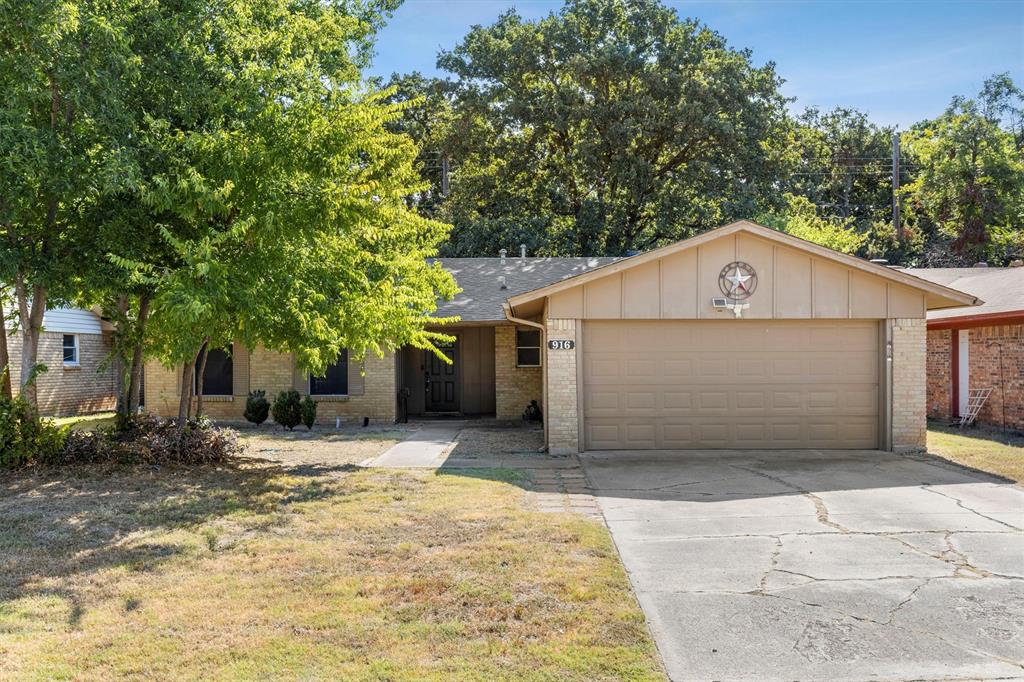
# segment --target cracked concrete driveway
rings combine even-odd
[[[1024,489],[926,456],[910,457],[871,451],[739,452],[616,452],[583,454],[582,461],[672,679],[817,679],[826,680],[1018,679],[1024,674]]]

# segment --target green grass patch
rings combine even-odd
[[[929,421],[928,440],[928,451],[962,465],[992,473],[1019,483],[1024,481],[1024,436],[1017,434],[984,430],[977,428],[969,428],[964,430]]]

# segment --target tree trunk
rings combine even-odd
[[[204,376],[206,364],[208,356],[209,342],[207,338],[204,342],[200,350],[196,382],[197,394],[196,415],[197,419],[203,415],[203,396]]]
[[[21,330],[23,337],[20,380],[21,394],[33,408],[37,408],[37,398],[35,373],[38,357],[38,346],[46,304],[47,292],[45,287],[37,284],[32,287],[31,310],[23,274],[20,270],[16,275],[15,285],[21,319]]]
[[[143,292],[140,296],[140,302],[134,337],[135,342],[131,361],[128,400],[128,413],[131,417],[138,413],[140,401],[143,369],[143,358],[145,330],[149,312],[150,296],[149,292]]]
[[[195,358],[183,366],[181,378],[179,409],[178,414],[178,427],[179,431],[183,430],[188,419],[191,405],[192,391],[193,384],[192,377],[195,366]]]
[[[114,370],[118,377],[116,392],[116,405],[115,412],[117,416],[117,422],[120,428],[125,426],[130,416],[127,403],[127,376],[128,368],[125,362],[124,344],[128,323],[127,318],[129,310],[128,296],[122,295],[117,298],[117,308],[120,316],[117,322],[114,347],[116,362]]]
[[[7,338],[6,319],[6,315],[0,306],[0,395],[5,398],[10,399],[13,397],[10,375],[10,359]]]

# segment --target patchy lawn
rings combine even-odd
[[[331,467],[357,465],[367,459],[376,457],[409,435],[411,429],[402,425],[372,425],[368,427],[348,426],[338,429],[318,426],[310,431],[301,426],[290,432],[272,424],[264,424],[258,428],[248,427],[238,427],[239,442],[245,445],[249,455],[288,466],[311,465],[324,465]]]
[[[959,464],[981,470],[1001,476],[1019,483],[1024,482],[1024,436],[972,428],[963,430],[929,421],[928,442],[928,449],[932,454],[936,454]]]
[[[601,524],[576,515],[535,513],[525,510],[521,474],[505,470],[471,470],[440,473],[285,465],[249,460],[231,466],[194,468],[74,469],[0,474],[0,679],[193,679],[316,678],[361,680],[434,679],[544,679],[577,680],[663,679],[647,630],[607,531]]]

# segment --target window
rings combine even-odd
[[[207,353],[202,389],[204,396],[229,396],[233,394],[233,363],[230,349],[210,349]],[[199,375],[199,369],[198,364],[195,370],[197,380]],[[198,389],[198,380],[196,388]]]
[[[80,364],[79,359],[79,353],[78,336],[73,334],[63,334],[63,364],[69,366],[77,366]]]
[[[517,329],[516,334],[516,363],[518,367],[537,367],[541,365],[540,331],[535,329]]]
[[[310,377],[309,394],[314,395],[331,396],[348,394],[348,361],[347,350],[342,350],[335,363],[328,367],[324,376],[320,377]]]

